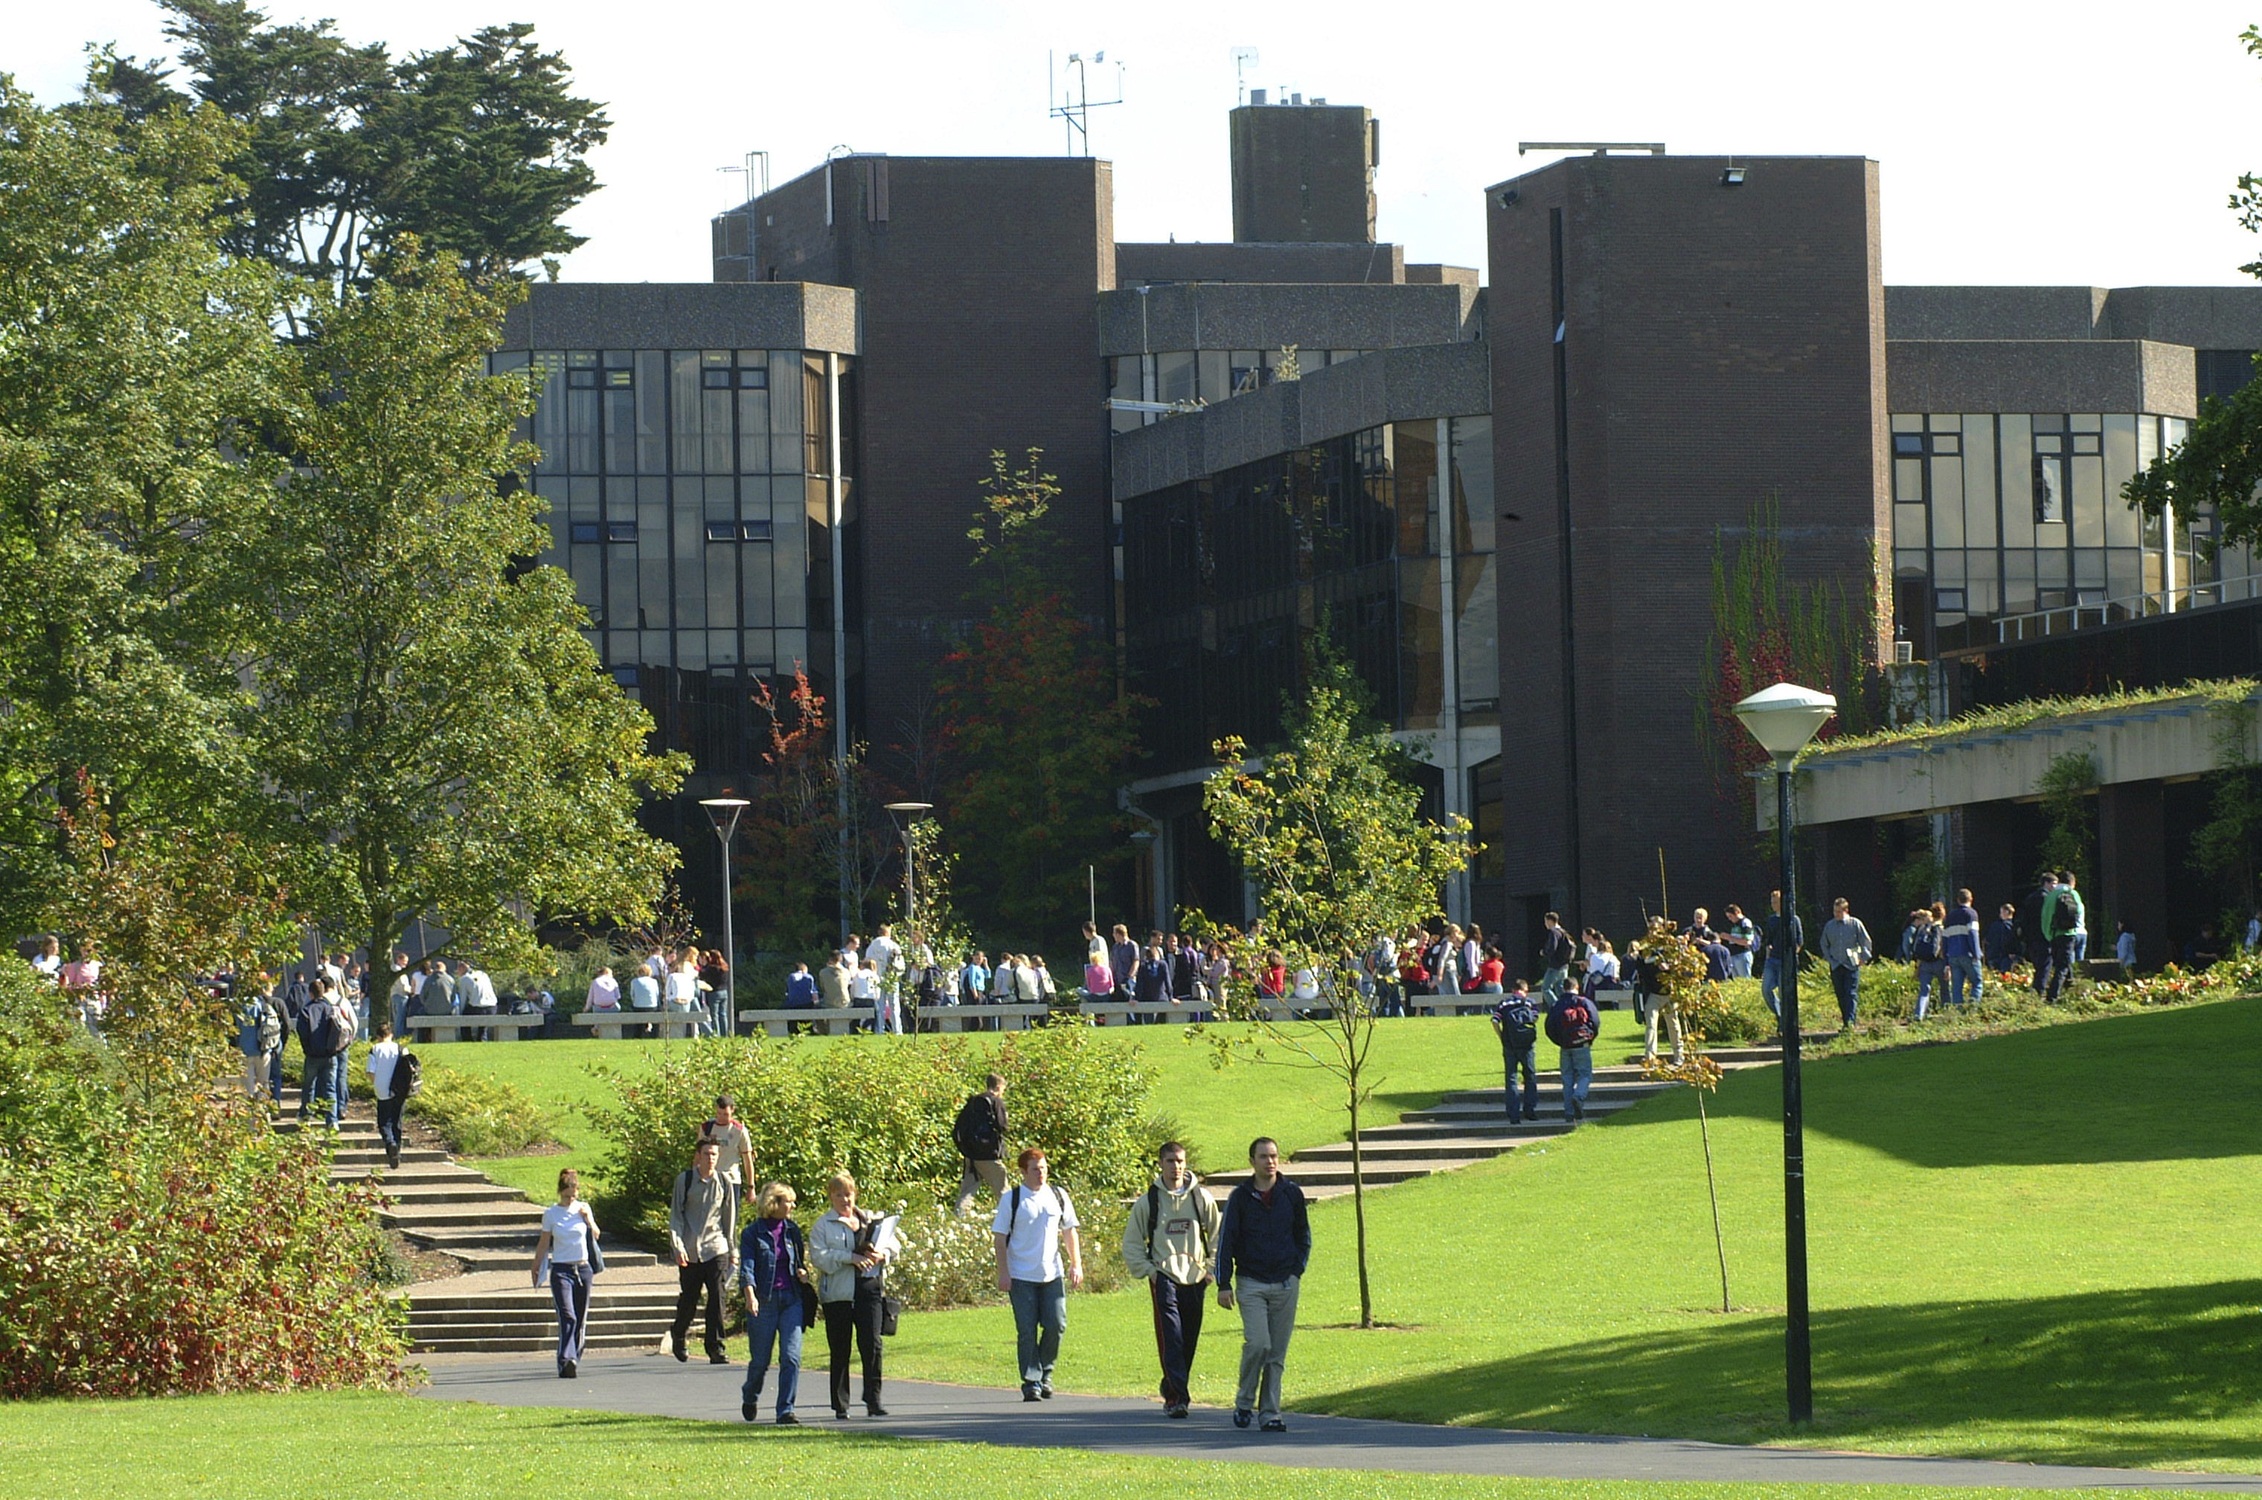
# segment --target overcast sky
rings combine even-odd
[[[2237,35],[2262,9],[2207,0],[2136,4],[1907,0],[1892,6],[1621,1],[1605,5],[1358,3],[1083,4],[1060,0],[860,0],[856,3],[526,0],[270,0],[276,19],[332,14],[349,40],[389,42],[396,52],[437,45],[482,23],[533,17],[543,43],[566,53],[584,93],[607,102],[614,131],[593,162],[604,185],[572,219],[590,242],[566,262],[575,280],[707,280],[709,215],[733,203],[738,178],[716,170],[766,148],[778,182],[809,169],[834,145],[901,155],[1060,153],[1064,127],[1047,116],[1047,58],[1105,51],[1091,97],[1114,98],[1119,60],[1124,104],[1091,112],[1093,153],[1115,162],[1119,239],[1230,238],[1226,113],[1236,100],[1235,47],[1258,50],[1247,84],[1369,106],[1383,121],[1379,232],[1416,259],[1482,265],[1482,188],[1539,162],[1515,155],[1519,139],[1662,140],[1678,153],[1864,154],[1882,163],[1885,277],[1895,283],[2199,284],[2242,281],[2237,266],[2262,254],[2224,206],[2241,170],[2262,170],[2262,63],[2245,56]],[[50,102],[75,88],[85,42],[108,39],[143,57],[164,49],[159,11],[145,0],[0,1],[8,14],[0,66]]]

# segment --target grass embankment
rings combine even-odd
[[[1347,1128],[1340,1088],[1328,1074],[1294,1064],[1277,1045],[1262,1047],[1263,1061],[1247,1055],[1255,1027],[1218,1025],[1194,1029],[1167,1026],[1098,1028],[1094,1034],[1113,1044],[1136,1047],[1157,1080],[1150,1102],[1154,1112],[1178,1120],[1199,1168],[1238,1165],[1252,1136],[1270,1133],[1289,1151],[1343,1139]],[[476,1160],[482,1170],[543,1200],[551,1196],[559,1167],[576,1166],[586,1190],[601,1201],[605,1187],[597,1168],[606,1144],[587,1117],[589,1106],[610,1101],[610,1086],[591,1069],[600,1064],[626,1073],[647,1065],[666,1048],[684,1048],[692,1042],[573,1040],[534,1043],[442,1044],[419,1049],[433,1066],[481,1072],[516,1086],[550,1115],[562,1153]],[[1367,1125],[1387,1124],[1456,1090],[1498,1085],[1500,1069],[1497,1043],[1486,1019],[1469,1017],[1381,1021],[1368,1068],[1378,1092],[1363,1115]],[[961,1038],[809,1038],[810,1046],[926,1046]],[[1635,1034],[1631,1012],[1604,1012],[1605,1036],[1616,1041]],[[962,1038],[972,1053],[984,1056],[999,1043],[1000,1033],[975,1033]],[[1216,1036],[1240,1044],[1230,1066],[1216,1067]],[[1542,1042],[1542,1064],[1553,1065],[1552,1049]],[[1603,1061],[1614,1060],[1617,1049],[1605,1045]]]
[[[855,1434],[546,1409],[506,1409],[389,1395],[343,1394],[203,1398],[134,1402],[46,1402],[0,1407],[0,1500],[109,1500],[119,1494],[223,1500],[298,1500],[311,1473],[355,1475],[322,1486],[341,1494],[411,1494],[430,1500],[478,1500],[540,1492],[555,1475],[575,1494],[687,1500],[786,1491],[843,1500],[901,1500],[905,1496],[1039,1493],[1053,1500],[1109,1500],[1126,1495],[1179,1494],[1242,1500],[1292,1493],[1304,1500],[1970,1500],[2005,1500],[2031,1491],[1832,1485],[1743,1485],[1519,1480],[1274,1467],[1262,1464],[1131,1458],[1106,1454],[1040,1455],[988,1446],[914,1442]],[[338,1451],[340,1432],[369,1436],[359,1454]]]
[[[1315,1252],[1288,1371],[1290,1403],[1301,1409],[1423,1421],[1815,1443],[1917,1453],[2230,1470],[2262,1469],[2262,1202],[2252,1190],[2262,1155],[2252,1060],[2262,1048],[2262,1004],[2233,1001],[1821,1062],[1807,1069],[1808,1184],[1818,1422],[1796,1435],[1782,1421],[1780,1074],[1770,1068],[1729,1077],[1712,1109],[1735,1312],[1722,1316],[1693,1101],[1683,1092],[1541,1148],[1371,1197],[1369,1215],[1378,1316],[1399,1327],[1358,1331],[1348,1200],[1314,1208]],[[1155,1381],[1147,1299],[1138,1292],[1075,1301],[1059,1378],[1068,1389],[1148,1393]],[[902,1375],[999,1384],[1011,1380],[1011,1325],[1004,1310],[974,1309],[909,1318],[890,1358]],[[1194,1385],[1198,1401],[1229,1401],[1238,1328],[1215,1310]]]

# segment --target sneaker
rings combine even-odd
[[[741,1409],[742,1420],[750,1423],[756,1421],[758,1417],[758,1408],[753,1402],[742,1402]]]
[[[708,1362],[712,1365],[725,1365],[733,1362],[731,1357],[728,1353],[718,1350],[710,1350],[707,1356]]]
[[[576,1379],[578,1375],[578,1361],[573,1359],[567,1359],[561,1367],[560,1376],[566,1379]]]
[[[866,1407],[868,1416],[874,1418],[883,1418],[890,1415],[885,1407],[875,1402],[867,1402]]]
[[[777,1425],[801,1425],[798,1418],[791,1410],[779,1414],[776,1419]],[[747,1420],[752,1420],[751,1415]]]
[[[837,1406],[833,1408],[836,1420],[847,1420],[849,1416],[849,1411],[847,1407],[843,1406]]]
[[[1253,1410],[1248,1409],[1236,1409],[1233,1415],[1233,1423],[1236,1428],[1246,1429],[1251,1426],[1254,1416]]]
[[[1287,1431],[1287,1425],[1283,1419],[1277,1418],[1264,1420],[1259,1430],[1266,1433],[1283,1433]]]
[[[1172,1419],[1184,1419],[1190,1414],[1187,1404],[1175,1403],[1165,1407],[1165,1416]]]
[[[1032,1403],[1040,1400],[1039,1389],[1035,1383],[1024,1382],[1021,1388],[1023,1401]]]
[[[1054,1392],[1049,1380],[1040,1383],[1038,1387],[1038,1394],[1041,1399],[1046,1400],[1052,1399]]]

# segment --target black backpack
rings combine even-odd
[[[1597,1035],[1596,1014],[1589,1001],[1575,994],[1568,994],[1548,1012],[1546,1027],[1549,1038],[1560,1048],[1591,1046]]]
[[[1512,995],[1495,1008],[1495,1017],[1500,1023],[1503,1043],[1512,1048],[1521,1049],[1535,1045],[1539,1035],[1539,1012],[1527,996]]]
[[[391,1097],[405,1100],[419,1092],[421,1087],[421,1060],[413,1053],[403,1050],[398,1056],[392,1078]]]
[[[1002,1144],[991,1096],[984,1091],[968,1099],[962,1107],[953,1127],[953,1138],[962,1156],[971,1161],[999,1160]]]

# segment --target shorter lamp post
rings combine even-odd
[[[1800,955],[1795,949],[1782,957],[1778,982],[1782,1015],[1786,1284],[1786,1385],[1790,1422],[1810,1423],[1813,1410],[1803,1152],[1803,1103],[1800,1068],[1801,1029],[1796,988]],[[1782,682],[1736,703],[1736,716],[1774,760],[1776,770],[1779,876],[1782,897],[1777,930],[1788,940],[1795,923],[1795,871],[1793,853],[1791,778],[1794,760],[1837,709],[1835,697]]]
[[[707,812],[720,842],[722,851],[725,982],[721,1030],[727,1035],[735,1035],[735,977],[737,957],[734,935],[731,842],[741,815],[750,804],[747,799],[731,797],[701,799],[700,804]]]

